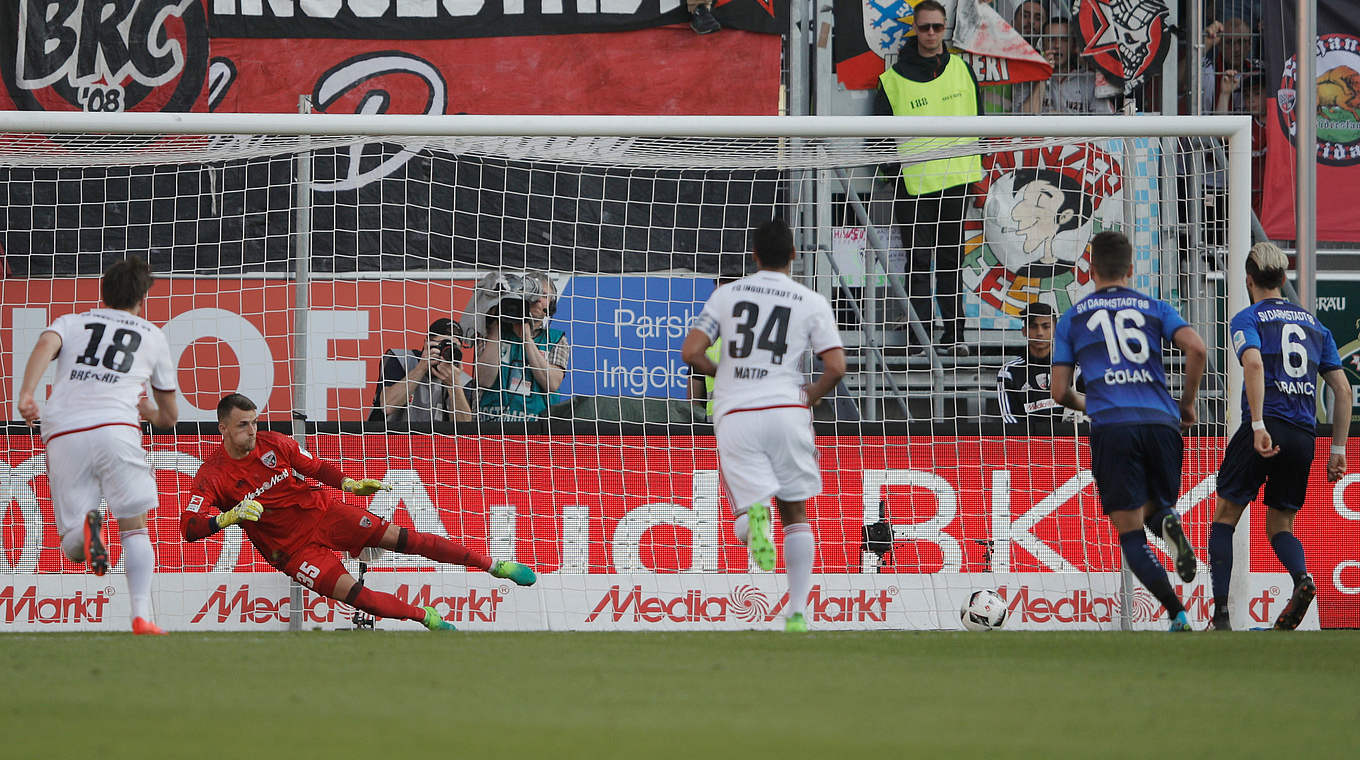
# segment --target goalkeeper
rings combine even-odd
[[[417,607],[388,594],[366,588],[346,571],[335,551],[346,551],[356,556],[366,546],[419,555],[436,561],[478,568],[526,587],[537,580],[531,568],[512,561],[492,561],[489,557],[443,537],[399,527],[369,512],[336,499],[320,487],[306,483],[306,477],[362,497],[391,488],[377,480],[357,480],[346,477],[335,465],[312,456],[286,435],[257,429],[258,412],[253,401],[235,392],[224,397],[216,407],[223,447],[208,456],[198,471],[180,521],[185,541],[198,541],[236,523],[241,526],[260,554],[274,567],[314,591],[380,617],[411,619],[431,630],[453,630],[433,607]]]

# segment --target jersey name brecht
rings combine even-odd
[[[177,384],[168,344],[161,330],[150,322],[125,311],[102,308],[79,314],[63,315],[45,329],[56,333],[62,342],[56,361],[56,375],[51,396],[42,409],[42,433],[45,440],[64,433],[113,424],[138,426],[137,402],[147,381],[157,391],[175,391]]]
[[[702,331],[712,340],[722,340],[713,394],[715,420],[734,411],[803,404],[801,389],[805,381],[800,362],[808,349],[817,354],[842,346],[831,307],[824,297],[781,273],[764,270],[715,290],[693,323],[693,328]]]

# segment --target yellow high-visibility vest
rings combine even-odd
[[[965,62],[959,55],[952,55],[942,74],[930,82],[919,82],[905,78],[890,68],[880,76],[880,82],[895,115],[958,116],[977,116],[976,87]],[[908,193],[919,195],[982,180],[981,155],[974,154],[914,163],[904,163],[902,170],[903,182]],[[976,138],[925,138],[899,143],[898,150],[908,160],[912,155],[948,146],[956,146],[976,142]]]

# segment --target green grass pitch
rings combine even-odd
[[[536,760],[540,758],[863,758],[1360,757],[1360,632],[1190,634],[821,632],[799,637],[774,633],[429,633],[413,631],[177,634],[161,639],[120,634],[14,634],[0,638],[0,758],[123,758],[347,758],[448,757],[482,760]]]

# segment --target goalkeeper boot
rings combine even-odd
[[[512,561],[503,560],[495,562],[489,570],[490,574],[497,578],[509,579],[521,586],[530,586],[536,582],[536,575],[532,569],[525,565]]]
[[[1172,620],[1168,631],[1174,633],[1179,632],[1188,632],[1192,631],[1191,625],[1185,611],[1180,611]]]
[[[456,630],[455,626],[442,618],[434,606],[424,606],[425,617],[422,622],[428,630],[435,631],[452,631]]]
[[[1196,559],[1193,547],[1190,543],[1184,532],[1180,518],[1173,513],[1163,519],[1162,528],[1162,536],[1166,542],[1173,556],[1175,571],[1182,581],[1188,583],[1194,580],[1196,573]]]
[[[86,515],[84,525],[84,550],[86,560],[92,572],[97,576],[104,576],[108,570],[108,552],[101,538],[102,516],[98,510],[91,510]]]
[[[774,568],[776,551],[770,536],[770,515],[768,506],[760,502],[751,506],[747,512],[748,520],[748,537],[747,541],[750,554],[756,563],[762,570],[769,571]]]
[[[168,633],[152,622],[142,617],[135,617],[132,621],[132,631],[134,635],[168,635]]]
[[[786,618],[784,631],[787,633],[806,633],[808,630],[807,622],[803,613],[795,613]]]
[[[1302,621],[1316,594],[1316,587],[1311,575],[1305,574],[1295,586],[1290,599],[1285,608],[1276,619],[1274,626],[1275,630],[1295,630]]]

